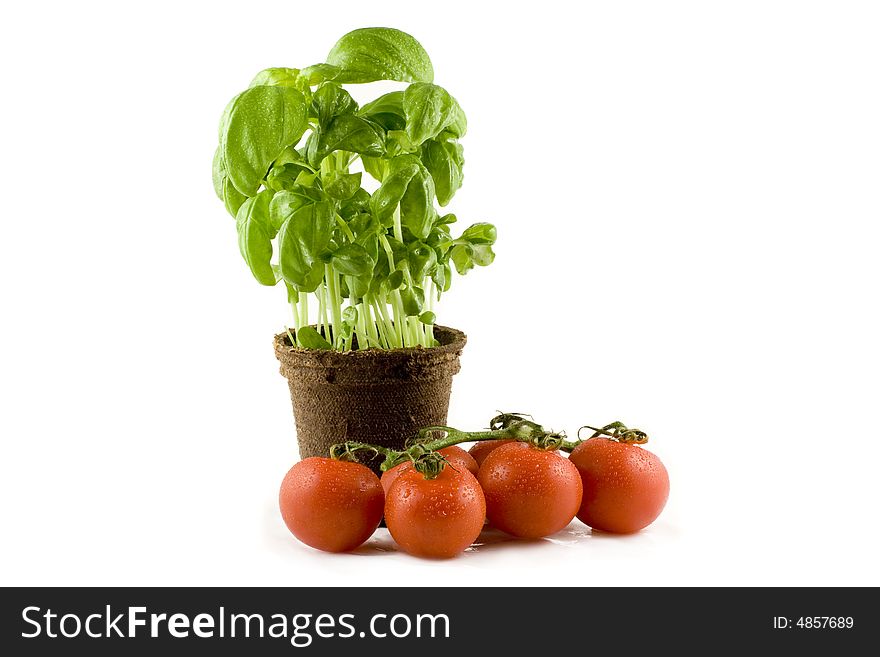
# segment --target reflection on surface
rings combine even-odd
[[[505,548],[514,545],[518,548],[548,544],[570,546],[582,544],[590,540],[607,536],[599,532],[593,533],[590,528],[577,521],[573,521],[566,528],[555,534],[541,539],[519,539],[487,525],[473,544],[465,550],[465,555],[474,555]],[[379,528],[373,536],[363,545],[350,554],[367,556],[402,552],[385,528]]]

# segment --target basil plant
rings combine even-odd
[[[392,28],[365,28],[344,35],[331,50],[326,62],[303,68],[269,68],[257,74],[250,87],[231,99],[222,116],[212,174],[216,192],[236,221],[240,253],[258,282],[271,287],[283,282],[293,311],[294,339],[299,347],[337,350],[433,346],[434,304],[451,285],[453,267],[459,275],[493,262],[496,227],[487,223],[474,223],[455,238],[451,232],[457,216],[437,210],[448,205],[463,182],[463,151],[459,140],[466,134],[466,116],[454,97],[433,82],[433,68],[427,53],[412,36]],[[387,93],[359,107],[344,86],[381,80],[409,83],[404,89]],[[315,321],[310,324],[310,304]]]

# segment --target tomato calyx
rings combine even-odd
[[[505,432],[505,437],[528,443],[539,449],[553,451],[562,448],[566,443],[566,436],[564,432],[547,431],[540,425],[536,423],[531,415],[519,413],[500,413],[490,421],[489,426],[491,431]]]
[[[535,426],[537,426],[532,415],[520,413],[506,413],[498,410],[499,414],[491,419],[489,423],[489,428],[494,431],[507,429],[516,424],[527,422]]]
[[[578,431],[578,438],[582,440],[587,440],[599,437],[626,444],[643,444],[647,443],[649,439],[646,433],[638,429],[631,429],[627,427],[619,420],[599,428],[587,425],[581,427]],[[594,431],[592,435],[585,439],[580,438],[581,433],[585,428]]]
[[[429,480],[436,479],[443,471],[447,467],[452,467],[444,456],[438,453],[439,452],[427,452],[421,455],[413,461],[414,468],[423,475],[425,479]]]

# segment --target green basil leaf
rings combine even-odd
[[[232,184],[228,178],[223,178],[223,200],[226,208],[230,215],[237,218],[237,213],[248,197],[240,193]]]
[[[408,229],[418,239],[422,240],[428,238],[436,213],[433,204],[435,194],[433,181],[429,173],[424,167],[420,167],[418,172],[410,181],[405,192],[400,200],[401,224]]]
[[[417,280],[421,280],[429,271],[433,270],[437,263],[437,258],[434,249],[422,242],[414,242],[408,245],[408,256],[407,260],[412,277]]]
[[[358,235],[356,243],[364,247],[365,250],[374,263],[378,262],[379,256],[379,247],[378,234],[374,233],[372,234],[368,234]]]
[[[321,130],[320,126],[314,128],[308,136],[304,145],[303,150],[307,160],[312,167],[317,168],[320,166],[320,159],[323,159],[323,155],[319,160],[318,155],[319,144],[322,130]]]
[[[248,197],[245,196],[236,190],[229,180],[226,171],[225,163],[223,160],[221,148],[219,146],[214,155],[212,171],[212,178],[215,192],[223,202],[230,215],[235,218],[239,209]]]
[[[347,323],[343,323],[339,331],[339,340],[336,345],[340,345],[342,341],[346,341],[351,339],[354,333],[354,325]],[[340,349],[340,347],[338,346],[335,348]]]
[[[327,63],[342,70],[336,79],[343,83],[363,83],[381,80],[390,80],[404,82],[432,82],[434,73],[430,58],[424,49],[415,38],[401,31],[391,28],[376,27],[357,29],[343,36],[333,47],[327,57]]]
[[[448,225],[440,224],[436,223],[432,228],[431,232],[425,241],[436,250],[438,254],[444,254],[453,243]]]
[[[371,204],[374,214],[385,226],[390,226],[394,210],[401,201],[407,190],[411,180],[420,173],[420,166],[416,158],[409,156],[404,156],[390,160],[386,164],[387,170],[380,186],[372,196]]]
[[[377,281],[384,283],[392,272],[391,267],[384,249],[379,254],[376,267],[374,271],[374,278],[373,282],[374,288]]]
[[[480,222],[470,226],[464,231],[459,239],[463,240],[475,245],[481,244],[490,245],[494,244],[497,238],[497,231],[494,225],[489,223]]]
[[[229,122],[229,118],[233,108],[241,95],[241,93],[232,98],[227,104],[221,116],[218,132],[218,137],[220,144],[221,153],[222,153],[223,143]]]
[[[419,144],[412,141],[406,131],[400,130],[393,130],[386,133],[386,151],[390,153],[401,154],[414,153],[419,150]]]
[[[354,303],[359,303],[362,298],[369,292],[370,282],[368,279],[359,277],[349,276],[345,276],[343,279],[345,282],[348,293],[348,298]]]
[[[436,316],[434,312],[430,311],[426,311],[419,315],[419,321],[424,324],[429,325],[434,325],[436,321]]]
[[[474,267],[474,262],[472,256],[472,248],[470,244],[464,243],[454,245],[450,252],[450,258],[455,266],[456,270],[460,275],[464,275]]]
[[[354,328],[358,319],[358,312],[356,307],[348,306],[342,311],[342,326],[340,332],[338,344],[343,340],[347,340],[351,338],[354,332]]]
[[[276,191],[289,190],[293,189],[296,185],[301,184],[301,177],[303,174],[312,175],[312,171],[304,163],[288,162],[280,165],[276,162],[270,170],[266,178],[266,186]]]
[[[249,86],[252,87],[261,85],[274,86],[284,86],[291,87],[302,90],[304,82],[301,78],[299,69],[290,68],[268,68],[261,71],[254,77]]]
[[[380,156],[385,153],[384,138],[380,128],[367,120],[352,114],[346,114],[333,118],[326,130],[321,130],[314,154],[310,154],[310,160],[316,167],[329,153],[339,150],[354,152],[370,156]]]
[[[215,152],[212,163],[212,180],[215,192],[222,201],[224,197],[223,190],[223,182],[226,177],[226,172],[225,163],[223,162],[221,149],[219,145]]]
[[[353,218],[363,213],[369,212],[371,196],[366,190],[360,188],[348,199],[340,206],[339,212],[342,217],[348,220]]]
[[[346,244],[342,246],[333,253],[331,260],[331,264],[335,270],[344,275],[365,278],[369,278],[372,273],[375,266],[375,261],[361,244]]]
[[[406,116],[403,107],[404,91],[395,91],[383,95],[360,108],[358,114],[380,125],[387,131],[395,130],[397,131],[404,130],[406,125]]]
[[[438,263],[438,264],[434,271],[432,272],[431,277],[438,290],[445,291],[449,289],[451,271],[447,263]]]
[[[396,268],[402,269],[407,267],[407,258],[408,252],[406,244],[390,236],[386,236],[385,239],[391,249],[393,259],[396,264]]]
[[[479,244],[477,245],[473,245],[471,251],[471,257],[474,263],[478,266],[488,266],[494,261],[495,255],[491,246],[487,244]]]
[[[332,181],[325,185],[325,191],[330,197],[340,201],[344,201],[352,198],[361,187],[362,172],[358,172],[352,174],[342,173],[338,174]]]
[[[365,171],[377,181],[381,183],[383,180],[387,172],[387,161],[382,158],[375,158],[367,156],[362,156],[361,158]]]
[[[321,194],[318,190],[295,184],[291,189],[277,192],[272,199],[269,206],[269,216],[270,222],[276,232],[299,209],[322,200]]]
[[[366,212],[355,215],[349,224],[349,228],[355,235],[358,240],[363,237],[375,236],[384,231],[383,230],[377,219],[368,212]]]
[[[449,123],[444,129],[445,132],[448,132],[451,137],[457,139],[463,137],[467,131],[467,120],[464,112],[455,98],[452,98],[454,105],[451,119]]]
[[[333,225],[333,208],[328,200],[301,206],[284,222],[279,232],[280,265],[282,278],[302,292],[313,292],[323,280],[324,270],[323,256],[329,247]]]
[[[318,182],[318,174],[307,171],[302,171],[297,175],[296,182],[299,185],[306,188],[314,188],[316,191],[319,187]]]
[[[400,294],[404,312],[408,316],[416,316],[421,315],[425,299],[424,292],[421,288],[415,286],[408,287],[400,291]]]
[[[288,303],[297,303],[299,300],[299,292],[295,288],[285,281],[285,286],[287,291],[287,295]]]
[[[463,180],[463,168],[464,162],[462,146],[454,141],[438,142],[434,140],[429,140],[422,145],[422,161],[430,173],[434,183],[437,199],[441,206],[446,206],[451,200],[457,190],[461,187]]]
[[[341,73],[341,69],[326,63],[320,63],[305,68],[300,71],[300,75],[305,81],[308,86],[314,86],[327,81],[332,81],[337,79]]]
[[[336,83],[328,82],[321,86],[314,94],[311,106],[312,115],[316,117],[321,126],[327,126],[334,117],[346,114],[354,113],[357,109],[357,104],[348,92]]]
[[[305,169],[309,169],[307,162],[303,155],[294,147],[288,147],[282,151],[282,152],[273,164],[273,167],[279,167],[288,164],[297,164]]]
[[[383,282],[383,288],[388,292],[398,289],[403,286],[404,276],[402,270],[397,270],[391,273]]]
[[[356,324],[358,317],[358,309],[352,306],[348,306],[343,310],[342,315],[342,319],[344,323],[351,324]]]
[[[266,177],[266,186],[277,191],[293,189],[296,184],[301,184],[302,176],[312,175],[314,172],[303,155],[293,147],[287,147],[272,165]]]
[[[241,206],[236,217],[236,223],[240,252],[257,281],[264,285],[271,286],[276,284],[277,280],[271,262],[273,253],[272,240],[276,234],[269,221],[269,207],[273,193],[269,190],[265,190],[255,196],[248,198]]]
[[[406,118],[406,132],[413,144],[418,145],[429,139],[436,137],[455,117],[455,102],[449,93],[443,88],[433,84],[425,83],[413,83],[404,91],[403,106]]]
[[[450,252],[450,258],[454,264],[459,274],[464,275],[475,266],[487,266],[494,261],[495,255],[490,244],[475,244],[460,242],[454,245]]]
[[[296,333],[296,338],[299,346],[307,349],[328,350],[332,349],[332,345],[314,328],[310,326],[303,326]]]
[[[235,99],[224,121],[224,133],[221,139],[222,155],[229,179],[239,192],[247,196],[255,196],[270,166],[288,146],[294,145],[301,137],[307,125],[305,99],[299,91],[289,87],[260,85],[248,89]]]

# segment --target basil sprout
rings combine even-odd
[[[434,70],[427,53],[412,36],[391,28],[364,28],[346,34],[332,48],[326,61],[303,68],[268,68],[256,74],[249,86],[228,103],[220,120],[219,143],[211,163],[214,190],[236,222],[240,252],[256,281],[270,286],[282,281],[295,318],[290,334],[299,347],[313,349],[392,348],[434,345],[435,304],[452,285],[453,269],[460,275],[493,262],[496,229],[491,223],[474,223],[456,237],[451,231],[457,215],[437,210],[450,204],[464,180],[464,160],[461,141],[467,130],[467,119],[457,100],[444,88],[433,84]],[[409,83],[402,89],[385,93],[360,107],[345,85],[380,80]],[[379,182],[377,189],[364,180],[363,171]]]

